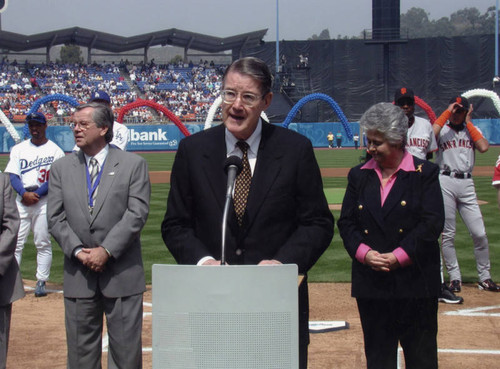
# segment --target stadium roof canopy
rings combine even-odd
[[[125,37],[78,27],[74,27],[39,34],[25,35],[0,30],[0,48],[15,52],[20,52],[43,48],[49,50],[53,45],[72,44],[88,48],[90,57],[90,50],[96,49],[113,53],[121,53],[133,50],[144,49],[146,54],[149,47],[161,45],[162,46],[170,45],[184,48],[186,54],[188,49],[214,54],[230,50],[240,53],[243,49],[260,45],[263,41],[263,37],[267,33],[267,29],[247,33],[233,36],[220,38],[177,29],[174,28],[130,37]]]

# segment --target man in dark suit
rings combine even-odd
[[[227,178],[224,172],[225,158],[232,155],[243,157],[243,170],[236,180],[234,199],[241,197],[238,183],[245,174],[245,162],[248,158],[250,187],[242,210],[237,213],[233,207],[229,216],[225,260],[232,265],[249,264],[253,265],[298,264],[299,273],[306,274],[328,246],[333,236],[333,218],[324,195],[321,176],[310,141],[296,132],[271,125],[260,118],[261,113],[272,103],[272,77],[266,64],[257,58],[242,58],[229,66],[223,78],[222,111],[224,124],[196,134],[181,140],[172,171],[171,184],[166,213],[162,226],[162,236],[169,249],[179,264],[220,265],[221,253],[221,226]],[[308,299],[306,277],[299,289],[299,358],[301,368],[307,368],[308,322]]]
[[[6,368],[6,363],[9,337],[12,306],[12,302],[21,298],[24,296],[24,291],[18,264],[15,258],[15,253],[18,231],[20,224],[20,220],[13,190],[8,176],[4,174],[0,174],[0,220],[1,224],[0,233],[0,369]]]
[[[68,352],[68,368],[101,368],[103,313],[106,317],[109,340],[108,368],[127,368],[134,369],[142,367],[142,346],[141,341],[142,319],[142,295],[146,288],[141,253],[140,232],[146,221],[149,209],[150,185],[147,164],[143,158],[108,145],[112,138],[113,114],[110,108],[98,103],[91,103],[78,106],[73,116],[73,129],[76,143],[81,150],[57,161],[52,165],[47,214],[50,231],[64,252],[64,295]]]

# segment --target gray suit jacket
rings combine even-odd
[[[104,296],[112,298],[134,295],[145,291],[145,280],[141,252],[140,233],[147,219],[149,210],[150,186],[147,164],[143,158],[110,146],[108,155],[104,166],[93,213],[89,214],[88,203],[85,159],[82,152],[73,153],[54,162],[51,168],[49,188],[47,214],[50,232],[64,251],[64,296],[71,298],[92,298],[99,290]],[[109,260],[104,271],[100,273],[93,272],[83,265],[74,255],[75,248],[82,246],[90,248],[100,246],[105,247],[112,256]]]
[[[14,256],[15,251],[20,220],[15,200],[15,195],[10,184],[9,176],[0,173],[0,219],[1,223],[0,244],[0,306],[8,305],[14,301],[21,298],[25,295],[22,282],[21,276],[17,262]]]

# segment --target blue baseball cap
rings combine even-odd
[[[99,101],[104,101],[108,103],[108,105],[111,101],[109,96],[106,92],[102,91],[96,91],[92,93],[90,98],[90,102]]]
[[[36,122],[43,124],[47,124],[46,118],[45,118],[44,114],[43,114],[39,112],[33,112],[35,113],[30,113],[26,118],[26,122],[28,123],[33,121]]]

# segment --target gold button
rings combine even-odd
[[[363,209],[363,205],[360,204],[358,207],[359,210],[362,210]]]
[[[401,206],[404,206],[402,207],[406,206],[406,201],[402,200],[404,201],[401,201]]]
[[[403,229],[399,229],[399,233],[403,233]]]
[[[367,228],[366,230],[365,228],[364,233],[367,234],[369,233]]]

